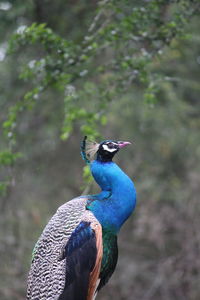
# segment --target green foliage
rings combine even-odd
[[[9,184],[9,182],[7,182],[3,181],[5,182],[0,182],[0,196],[6,196],[7,189]]]
[[[3,124],[4,133],[9,142],[9,146],[13,150],[17,142],[16,137],[20,122],[20,115],[25,114],[27,110],[33,110],[36,105],[40,105],[45,94],[51,87],[63,96],[63,124],[60,129],[62,140],[66,140],[71,134],[78,123],[82,133],[94,139],[99,136],[99,126],[107,124],[107,117],[106,112],[110,104],[136,85],[143,89],[145,103],[156,104],[160,81],[165,80],[151,67],[155,59],[159,60],[163,53],[165,47],[169,45],[173,39],[183,35],[186,23],[199,11],[199,1],[190,2],[182,0],[169,2],[158,0],[145,2],[141,1],[116,1],[99,1],[96,13],[86,35],[83,31],[82,40],[78,43],[60,36],[45,24],[33,23],[29,26],[25,26],[14,34],[9,43],[8,54],[12,55],[30,51],[30,59],[20,67],[20,78],[29,83],[30,89],[19,99],[9,107],[8,117]],[[104,62],[102,62],[101,56],[104,56]]]
[[[93,182],[93,178],[91,174],[89,165],[86,165],[83,169],[83,177],[84,181],[87,185],[92,183]]]
[[[2,170],[4,166],[4,172],[5,170],[5,168],[9,168],[13,166],[16,160],[21,157],[21,154],[19,153],[14,153],[10,150],[5,150],[0,152],[0,165]],[[6,196],[6,192],[8,188],[11,181],[11,175],[7,175],[7,172],[5,172],[4,179],[0,181],[0,196]]]
[[[0,165],[5,166],[10,166],[14,164],[15,160],[21,156],[20,153],[17,153],[13,154],[10,150],[7,150],[0,152]]]

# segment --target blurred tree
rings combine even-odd
[[[134,159],[130,151],[125,157],[122,153],[120,164],[135,178],[140,200],[135,218],[128,223],[121,240],[123,258],[119,263],[118,271],[107,289],[99,298],[105,300],[115,296],[119,299],[185,299],[194,300],[199,299],[199,281],[198,250],[200,246],[198,197],[199,191],[199,158],[200,154],[199,141],[199,27],[199,1],[91,1],[67,1],[52,2],[48,0],[23,2],[19,1],[0,2],[0,61],[1,86],[0,103],[0,121],[2,125],[0,150],[1,180],[0,190],[2,194],[0,226],[0,252],[2,260],[0,298],[4,300],[12,298],[17,300],[24,298],[26,275],[33,245],[46,221],[60,203],[80,194],[81,179],[80,162],[77,157],[80,135],[87,134],[94,138],[99,136],[99,132],[106,137],[133,138],[136,142]],[[8,40],[13,32],[15,32],[9,45]],[[5,59],[7,47],[10,55]],[[6,195],[6,187],[11,184]]]
[[[159,75],[150,71],[151,62],[156,57],[162,54],[163,48],[168,45],[176,36],[180,36],[184,31],[184,26],[192,16],[199,11],[199,1],[172,1],[168,2],[159,0],[149,1],[124,1],[120,2],[104,0],[97,2],[97,13],[93,12],[94,17],[87,30],[83,26],[81,35],[75,34],[72,41],[70,34],[68,39],[58,35],[44,24],[33,24],[27,27],[30,20],[19,26],[9,45],[9,53],[15,52],[19,60],[21,56],[21,50],[30,45],[30,53],[27,48],[27,53],[26,64],[20,64],[20,77],[30,84],[31,80],[34,87],[26,93],[21,99],[15,100],[15,104],[10,106],[8,119],[3,124],[5,134],[9,140],[9,152],[13,149],[16,142],[16,131],[19,127],[19,113],[27,109],[29,110],[40,103],[42,96],[48,88],[54,88],[64,93],[63,111],[62,139],[67,139],[73,130],[74,124],[78,121],[83,133],[94,137],[98,136],[97,125],[106,123],[106,111],[108,103],[116,99],[136,83],[145,87],[144,99],[151,103],[155,102],[155,94],[158,89]],[[54,11],[61,12],[66,5],[63,1],[58,5],[51,5],[47,14],[47,6],[49,1],[34,1],[31,6],[27,6],[27,10],[32,8],[34,13],[31,20],[35,17],[38,22],[45,22],[54,29],[56,17],[50,12]],[[74,5],[70,6],[77,9],[78,14],[83,13],[85,6],[81,4],[78,8]],[[57,31],[63,33],[63,24],[55,27]],[[1,184],[3,192],[6,190]],[[95,8],[94,4],[90,7]]]

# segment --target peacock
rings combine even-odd
[[[97,194],[80,196],[71,200],[60,206],[54,216],[50,219],[34,248],[32,256],[32,262],[28,277],[27,300],[94,300],[99,290],[107,283],[114,271],[117,263],[118,257],[117,235],[122,225],[129,217],[134,210],[136,203],[136,191],[132,180],[112,160],[115,154],[122,148],[130,144],[129,142],[110,140],[106,140],[99,143],[95,142],[89,142],[86,136],[81,143],[81,153],[83,158],[89,166],[94,179],[101,188],[101,192]]]

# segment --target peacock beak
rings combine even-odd
[[[118,141],[118,144],[119,148],[122,148],[126,146],[132,144],[130,142],[126,141]]]

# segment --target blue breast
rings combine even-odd
[[[103,163],[96,160],[91,163],[91,171],[94,178],[102,190],[101,193],[91,196],[94,200],[88,204],[88,209],[92,211],[103,227],[113,232],[118,232],[123,223],[124,223],[134,210],[136,203],[136,191],[133,183],[131,179],[113,162],[109,162]]]

